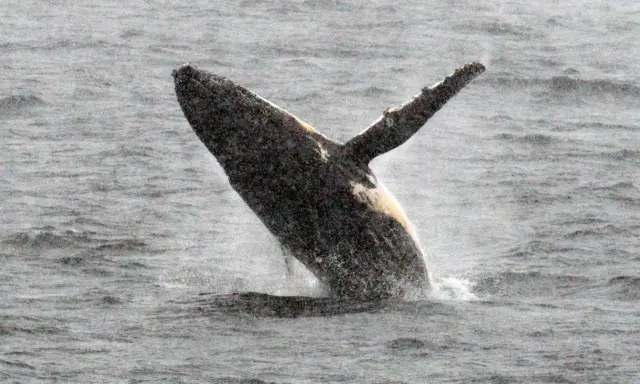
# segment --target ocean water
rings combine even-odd
[[[0,176],[0,382],[294,383],[640,383],[640,115],[640,9],[634,1],[511,2],[433,1],[256,1],[134,2],[64,1],[7,1],[0,3]],[[337,141],[347,141],[387,109],[403,102],[472,59],[482,61],[489,69],[440,110],[407,144],[373,161],[372,168],[401,202],[417,230],[435,286],[429,297],[403,302],[341,305],[322,298],[319,284],[298,265],[288,271],[279,245],[230,187],[220,167],[192,132],[175,98],[171,70],[186,62],[228,77],[289,110]],[[282,302],[265,294],[299,296]]]

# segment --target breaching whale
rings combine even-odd
[[[454,73],[432,87],[425,88],[409,102],[397,108],[386,110],[381,117],[365,130],[344,144],[329,139],[308,124],[281,108],[227,79],[186,64],[173,71],[177,99],[186,118],[197,135],[223,168],[231,185],[286,250],[304,265],[327,286],[334,297],[358,300],[376,300],[405,296],[410,292],[428,289],[429,281],[426,265],[413,229],[406,215],[396,200],[378,181],[368,165],[372,159],[402,144],[423,126],[445,103],[485,69],[481,63],[473,62],[457,69]]]

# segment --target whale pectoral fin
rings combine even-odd
[[[483,64],[476,62],[472,62],[459,68],[452,74],[430,88],[426,87],[410,101],[400,107],[386,110],[381,117],[370,126],[345,144],[343,148],[344,156],[365,164],[377,156],[399,146],[405,142],[415,133],[447,102],[474,78],[486,70]]]

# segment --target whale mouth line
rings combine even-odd
[[[195,84],[198,89],[199,90],[203,92],[208,96],[212,96],[213,94],[214,93],[210,90],[203,84],[199,81],[193,78],[190,78],[189,81]]]
[[[211,97],[215,94],[208,87],[189,73],[184,74],[184,71],[173,70],[172,75],[176,84],[176,87],[186,87],[190,85],[194,87],[201,96]]]
[[[201,87],[206,89],[206,86],[197,80],[197,74],[199,73],[196,68],[193,67],[187,63],[179,68],[172,70],[171,74],[176,84],[181,83],[187,83],[191,81],[197,83]],[[206,90],[211,93],[208,89]]]

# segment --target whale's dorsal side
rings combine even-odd
[[[372,159],[397,147],[404,143],[414,134],[445,104],[474,78],[486,70],[482,63],[472,62],[459,68],[452,74],[430,88],[426,87],[409,102],[399,107],[386,110],[381,117],[366,129],[346,143],[343,148],[343,155],[359,163],[368,164]]]

